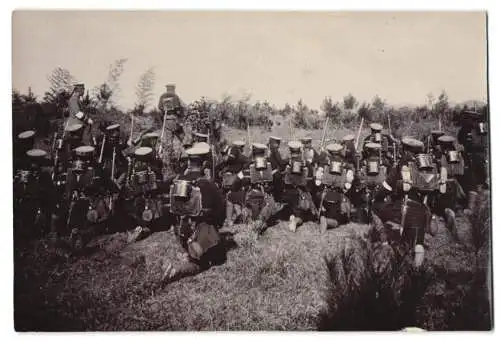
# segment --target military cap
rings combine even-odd
[[[355,136],[353,134],[349,134],[345,136],[342,139],[342,141],[346,142],[353,141],[355,140]]]
[[[106,129],[107,132],[111,132],[118,131],[120,127],[120,124],[114,124],[107,126]]]
[[[83,128],[83,125],[78,123],[76,124],[69,125],[66,127],[66,131],[72,133],[77,132]]]
[[[312,138],[310,137],[305,137],[301,139],[301,141],[303,145],[310,144],[312,143]]]
[[[192,147],[185,151],[189,158],[190,157],[196,157],[205,155],[209,153],[210,151],[210,146],[207,144],[203,142],[198,142],[200,143],[195,143]]]
[[[265,152],[267,148],[267,146],[263,144],[259,143],[253,143],[252,146],[252,152],[254,153],[261,152]]]
[[[412,150],[420,150],[424,148],[424,143],[419,140],[413,138],[407,137],[406,137],[401,140],[401,141],[404,147],[408,148]]]
[[[280,137],[274,136],[270,136],[269,138],[269,142],[275,141],[273,142],[281,143],[281,139],[282,140]]]
[[[176,86],[175,84],[171,83],[167,84],[166,85],[167,92],[175,92]]]
[[[82,82],[77,81],[73,82],[73,87],[74,89],[78,88],[83,87],[85,86],[83,82]]]
[[[438,141],[439,143],[446,144],[454,143],[456,139],[452,136],[448,135],[444,135],[440,137],[439,136]]]
[[[371,130],[373,131],[380,132],[383,128],[383,126],[381,124],[377,123],[372,123],[370,126]]]
[[[303,144],[299,141],[290,141],[289,143],[288,141],[288,146],[291,151],[298,151],[302,148]]]
[[[444,135],[445,133],[444,131],[438,130],[432,130],[431,133],[432,136],[438,138]]]
[[[88,158],[89,157],[94,153],[95,149],[94,147],[90,146],[81,146],[74,149],[75,152],[78,157]]]
[[[342,152],[343,150],[343,146],[339,144],[335,143],[333,143],[328,145],[327,144],[326,149],[327,151],[332,154],[337,154]]]
[[[209,139],[208,138],[210,137],[208,136],[210,135],[206,134],[200,132],[196,132],[195,131],[194,136],[201,138]]]
[[[35,131],[31,130],[27,130],[29,131],[25,131],[18,134],[18,138],[21,140],[25,140],[33,138],[35,134]]]
[[[140,147],[134,150],[134,156],[138,159],[144,160],[152,155],[153,149],[150,147]]]
[[[245,146],[245,142],[241,140],[236,140],[232,142],[233,146],[237,147],[241,147]]]
[[[47,156],[47,152],[41,149],[31,149],[26,152],[26,155],[34,160],[39,160]]]
[[[365,144],[364,147],[369,150],[378,150],[382,148],[381,144],[377,143],[369,142]]]
[[[157,132],[151,132],[147,133],[143,135],[143,139],[159,138],[160,136],[161,135]]]

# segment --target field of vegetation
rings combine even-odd
[[[441,221],[437,236],[426,236],[427,253],[423,271],[413,273],[406,262],[391,271],[395,280],[382,284],[374,279],[366,234],[368,226],[351,223],[321,235],[317,222],[307,222],[292,234],[281,221],[269,228],[260,240],[255,241],[245,224],[222,230],[227,253],[225,261],[198,275],[178,281],[163,287],[159,281],[166,264],[177,259],[180,248],[171,230],[160,229],[141,241],[127,244],[127,232],[115,226],[112,233],[95,237],[81,254],[73,254],[63,239],[54,246],[43,238],[32,241],[16,241],[14,248],[15,273],[14,314],[16,331],[143,330],[396,330],[410,325],[430,330],[484,330],[492,328],[490,216],[489,193],[484,193],[479,211],[468,220],[459,213],[458,219],[459,243],[455,242]],[[331,118],[327,139],[339,138],[356,130],[362,116],[367,123],[378,121],[388,127],[389,119],[394,136],[409,135],[421,138],[440,125],[453,135],[458,129],[454,123],[463,110],[473,107],[486,112],[487,104],[473,103],[450,105],[444,92],[435,99],[430,94],[424,106],[395,108],[377,96],[369,103],[360,103],[350,93],[337,102],[326,97],[319,112],[308,108],[302,101],[281,108],[247,99],[200,100],[192,105],[206,109],[205,115],[215,116],[224,122],[223,137],[229,140],[246,136],[246,123],[250,124],[251,142],[265,142],[270,135],[281,135],[285,140],[310,134],[318,147],[326,115]],[[113,101],[126,60],[120,60],[111,65],[109,77],[102,85],[86,95],[85,103],[95,122],[112,121],[121,123],[125,135],[129,132],[131,113],[134,117],[134,132],[160,125],[161,115],[151,107],[154,70],[148,70],[138,82],[136,107],[127,112],[118,109]],[[50,77],[52,87],[40,100],[29,91],[25,94],[15,91],[13,95],[13,135],[27,128],[36,128],[40,146],[49,143],[54,129],[64,118],[59,89],[70,87],[72,77],[68,71],[58,67]],[[365,126],[362,136],[369,133]]]

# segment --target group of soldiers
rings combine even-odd
[[[219,230],[224,226],[232,230],[235,223],[245,223],[257,239],[275,220],[286,220],[292,233],[306,221],[318,222],[321,233],[351,221],[375,224],[376,239],[386,244],[397,242],[414,249],[416,266],[423,262],[423,237],[426,232],[435,233],[437,217],[443,217],[449,230],[457,240],[455,213],[461,205],[469,213],[474,212],[478,192],[488,185],[486,119],[477,112],[464,112],[462,126],[456,139],[442,131],[434,131],[423,141],[408,137],[398,140],[377,123],[370,124],[371,133],[358,148],[359,136],[349,135],[325,145],[323,140],[319,149],[313,148],[311,136],[287,142],[289,156],[285,158],[280,151],[283,138],[274,136],[264,143],[237,140],[229,143],[212,138],[209,129],[194,131],[189,138],[183,126],[183,118],[186,108],[175,91],[175,85],[169,85],[158,106],[164,115],[161,132],[145,131],[137,138],[122,139],[121,125],[110,123],[102,124],[99,140],[89,135],[94,121],[81,110],[80,99],[84,91],[84,84],[76,84],[68,104],[69,116],[62,131],[55,134],[51,152],[34,148],[36,132],[26,131],[18,134],[14,145],[14,207],[15,233],[21,237],[29,232],[46,233],[54,240],[65,235],[75,248],[82,248],[92,235],[117,227],[134,227],[131,240],[156,227],[173,230],[185,252],[179,256],[180,264],[170,263],[165,269],[164,279],[169,281],[186,274],[195,273],[213,264],[223,252]],[[179,154],[174,147],[176,139],[182,147]]]

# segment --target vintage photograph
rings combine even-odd
[[[484,11],[441,12],[337,11],[164,11],[17,10],[12,13],[12,115],[14,294],[14,327],[17,332],[52,331],[492,331],[493,313],[488,77],[488,13]]]

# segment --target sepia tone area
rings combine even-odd
[[[489,143],[489,106],[487,96],[486,12],[283,12],[15,11],[13,15],[13,88],[14,314],[16,331],[220,330],[390,331],[409,330],[489,330],[493,328]]]

